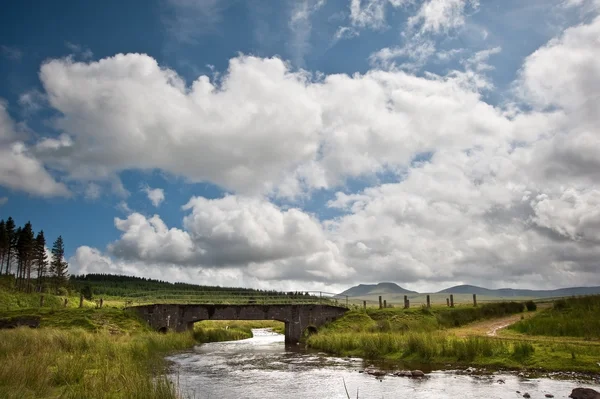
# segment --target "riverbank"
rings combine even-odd
[[[586,336],[574,337],[553,337],[518,333],[519,330],[533,331],[533,327],[542,325],[547,329],[549,316],[562,321],[561,331],[565,330],[565,323],[570,321],[577,327],[584,320],[600,316],[594,300],[581,303],[571,301],[568,308],[561,301],[559,306],[572,311],[573,317],[568,316],[553,307],[536,312],[525,312],[522,318],[509,313],[502,317],[491,317],[481,321],[461,324],[461,320],[468,320],[473,315],[488,315],[484,307],[476,313],[472,310],[387,309],[353,310],[307,339],[306,344],[310,347],[341,356],[355,356],[396,365],[413,366],[432,366],[439,369],[450,368],[485,367],[492,370],[523,370],[531,372],[563,372],[600,373],[600,343],[597,330],[595,338],[591,336],[591,329],[573,328],[574,333],[581,331]],[[496,328],[492,335],[488,329],[482,329],[478,324],[508,327],[503,318],[516,326],[508,331]]]
[[[270,321],[245,322],[205,321],[196,324],[194,332],[161,334],[153,331],[131,311],[109,307],[98,309],[92,307],[76,308],[60,307],[61,298],[48,295],[48,302],[53,307],[31,308],[32,299],[25,294],[10,296],[10,310],[0,311],[0,325],[18,325],[25,322],[27,326],[9,329],[0,329],[0,397],[5,398],[138,398],[174,399],[180,397],[178,389],[166,376],[168,371],[165,356],[190,348],[200,343],[251,338],[251,328],[272,328],[279,331],[283,331],[283,323]]]

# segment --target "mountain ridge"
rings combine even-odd
[[[483,296],[504,297],[536,297],[541,298],[600,294],[600,286],[580,287],[570,287],[547,290],[539,290],[511,288],[490,289],[473,285],[464,284],[451,287],[432,293],[433,294],[475,294]],[[418,292],[405,289],[397,284],[390,282],[384,282],[376,284],[359,284],[348,289],[338,295],[346,295],[349,297],[356,297],[380,294],[419,294]]]

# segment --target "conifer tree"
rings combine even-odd
[[[6,250],[8,245],[8,238],[6,232],[6,225],[4,219],[0,220],[0,276],[2,273],[2,271],[6,254]]]
[[[54,283],[54,286],[57,291],[61,287],[65,287],[68,282],[68,265],[66,261],[64,261],[64,245],[63,240],[61,235],[56,240],[53,245],[52,252],[52,260],[50,265],[50,269]]]
[[[31,274],[31,268],[34,257],[34,234],[31,223],[28,221],[20,231],[16,241],[16,251],[18,260],[17,277],[17,288],[24,291],[29,291]]]
[[[3,259],[5,266],[6,274],[10,274],[10,267],[12,259],[14,246],[13,248],[15,232],[15,224],[12,218],[13,217],[9,217],[5,223],[5,238],[4,259]],[[2,271],[2,264],[0,264],[0,275]]]
[[[46,251],[46,242],[43,230],[41,230],[37,235],[35,241],[34,255],[35,269],[37,272],[37,289],[40,293],[42,291],[45,277],[47,272],[48,266],[48,257]]]
[[[18,262],[18,251],[17,247],[18,243],[18,239],[21,234],[22,229],[19,225],[14,231],[11,235],[9,249],[10,247],[9,260],[7,264],[7,274],[11,274],[12,270],[13,261],[16,259]]]

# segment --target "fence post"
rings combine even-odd
[[[447,306],[450,307],[450,303],[449,298],[446,298]]]
[[[408,300],[407,295],[404,295],[404,307],[406,310],[407,306],[407,302]]]
[[[454,307],[454,301],[452,293],[450,296],[450,307]]]
[[[363,300],[363,307],[366,311],[367,305],[366,300]]]
[[[427,295],[426,299],[427,303],[427,308],[430,308],[431,306],[430,299],[430,295]]]
[[[80,308],[82,308],[83,307],[83,303],[84,299],[83,295],[80,295],[79,309]]]
[[[65,298],[64,301],[64,307],[67,307],[68,302],[68,298]]]
[[[477,307],[477,303],[476,294],[473,294],[473,303],[474,307]]]
[[[387,300],[384,300],[384,304],[383,307],[386,308],[387,308]]]
[[[43,307],[44,305],[44,295],[41,295],[40,298],[40,307]]]
[[[379,309],[382,309],[382,296],[379,296]]]
[[[406,307],[407,309],[410,308],[410,301],[408,298],[406,302]]]
[[[103,304],[103,298],[100,298],[100,304],[99,302],[100,308],[102,308]]]

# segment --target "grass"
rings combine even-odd
[[[358,356],[373,360],[385,359],[407,363],[441,365],[445,364],[490,366],[496,368],[531,368],[556,371],[598,372],[597,362],[600,357],[600,343],[577,341],[563,342],[550,340],[543,337],[530,337],[526,339],[516,335],[504,339],[484,336],[458,336],[454,333],[455,327],[479,320],[486,320],[523,312],[524,305],[519,303],[484,304],[477,308],[468,307],[446,308],[422,308],[400,309],[396,308],[357,310],[350,311],[341,318],[326,326],[306,340],[308,346],[331,353],[344,356]],[[595,311],[595,305],[586,302],[588,311]],[[558,306],[573,307],[572,303]]]
[[[177,398],[175,387],[164,377],[165,365],[163,359],[164,355],[171,351],[184,349],[195,344],[191,334],[163,334],[148,332],[131,335],[127,334],[115,335],[105,331],[92,333],[83,329],[75,328],[69,330],[52,328],[37,329],[20,328],[0,331],[0,397],[11,398]]]
[[[199,322],[194,325],[194,337],[199,343],[228,341],[252,338],[252,329],[259,328],[270,328],[274,331],[283,334],[284,330],[284,323],[276,321],[261,320],[255,321],[240,321],[205,321]]]
[[[97,310],[92,302],[86,303],[87,307],[62,306],[64,299],[53,295],[45,295],[45,307],[39,308],[39,294],[24,294],[0,287],[0,321],[28,318],[39,319],[39,329],[25,327],[9,330],[0,330],[0,398],[7,398],[179,398],[177,389],[166,377],[165,355],[171,352],[186,349],[198,343],[249,338],[252,328],[271,328],[282,333],[284,327],[283,323],[272,321],[209,321],[197,323],[194,333],[178,333],[160,334],[152,331],[135,313],[109,306]],[[76,302],[69,299],[70,306]]]
[[[509,327],[511,330],[528,335],[562,337],[578,337],[590,340],[596,339],[600,339],[600,296],[590,296],[586,297],[562,299],[555,302],[552,308],[548,309],[529,319],[521,321]]]

